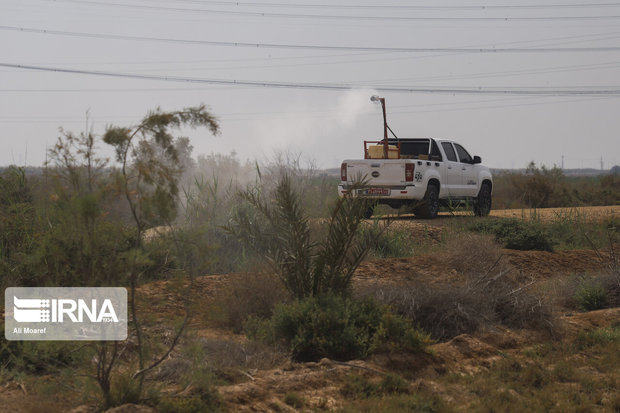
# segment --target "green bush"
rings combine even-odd
[[[380,390],[379,385],[370,381],[365,378],[358,375],[351,375],[340,389],[340,393],[347,399],[355,399],[375,397],[380,395]]]
[[[410,231],[404,230],[389,230],[384,232],[381,236],[377,238],[376,243],[371,250],[371,254],[379,258],[391,258],[408,257],[413,255],[413,251],[414,245],[412,236]]]
[[[271,322],[274,338],[284,340],[289,346],[294,360],[305,361],[317,360],[324,357],[340,360],[347,360],[366,357],[372,352],[393,350],[420,351],[429,340],[427,335],[416,330],[404,319],[391,313],[375,301],[370,299],[358,300],[332,295],[323,295],[276,307]]]
[[[142,399],[140,386],[137,380],[132,379],[128,373],[121,373],[114,376],[112,380],[110,392],[110,406],[118,406],[129,403],[139,404]]]
[[[555,243],[550,234],[542,223],[535,221],[525,221],[517,219],[495,219],[491,220],[477,220],[468,227],[470,231],[493,234],[498,242],[508,249],[525,250],[553,251],[553,247]]]
[[[288,405],[296,409],[302,408],[304,406],[305,402],[304,398],[299,393],[295,392],[287,392],[284,398],[284,402]]]
[[[605,308],[607,304],[607,290],[599,284],[591,282],[585,281],[578,289],[576,293],[576,297],[579,309],[583,311],[591,311]]]
[[[383,378],[381,382],[373,382],[363,377],[356,375],[351,375],[340,389],[340,393],[347,399],[364,399],[386,395],[403,394],[409,393],[409,385],[407,381],[398,375],[388,374]]]
[[[163,413],[193,413],[214,412],[218,410],[219,404],[212,405],[208,400],[206,402],[202,397],[196,396],[190,397],[163,398],[158,404],[157,407],[158,412]]]
[[[380,383],[380,389],[383,394],[404,394],[409,393],[409,383],[405,379],[400,376],[392,374],[388,374]]]
[[[66,342],[57,342],[17,341],[9,341],[3,340],[0,346],[0,359],[4,368],[11,370],[30,373],[45,373],[52,372],[65,367],[76,365],[87,360],[88,352],[83,346],[79,346],[74,343]],[[4,325],[2,322],[0,328],[4,330]]]
[[[620,343],[620,325],[615,327],[607,328],[600,328],[592,331],[580,333],[573,343],[574,348],[577,352],[597,346],[604,346],[611,343]]]

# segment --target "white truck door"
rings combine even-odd
[[[462,184],[461,169],[461,165],[458,161],[456,154],[451,142],[441,142],[442,149],[446,156],[445,157],[444,161],[446,169],[446,181],[443,186],[447,189],[448,195],[453,196],[458,196]]]
[[[461,145],[454,143],[455,148],[459,159],[459,167],[462,177],[462,182],[460,190],[460,195],[473,197],[477,196],[478,188],[478,182],[477,169],[473,163],[473,159],[465,149]]]

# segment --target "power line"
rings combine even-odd
[[[538,4],[516,5],[462,5],[440,6],[400,5],[365,5],[335,4],[331,3],[327,4],[293,3],[261,2],[212,1],[208,0],[180,0],[180,2],[195,4],[208,4],[225,6],[246,7],[272,7],[295,8],[346,9],[370,9],[417,10],[482,10],[505,9],[542,9],[565,8],[585,8],[608,7],[619,7],[620,3],[585,3],[563,4]]]
[[[50,72],[99,76],[148,80],[221,85],[233,85],[278,88],[289,88],[311,90],[325,90],[338,91],[360,89],[357,85],[342,83],[309,83],[242,80],[196,78],[169,76],[163,76],[96,71],[77,70],[5,63],[0,63],[0,67],[5,67]],[[394,86],[394,87],[379,86],[375,87],[369,85],[364,87],[383,92],[451,94],[480,94],[558,96],[567,96],[571,95],[580,96],[615,95],[620,95],[620,86],[602,89],[576,87],[562,88],[495,88],[471,87],[455,88]]]
[[[175,92],[179,91],[186,92],[199,92],[209,90],[214,90],[229,89],[234,86],[226,85],[224,86],[200,87],[161,88],[86,88],[72,89],[64,88],[42,89],[38,88],[34,89],[16,88],[12,88],[0,89],[0,92],[5,93],[39,93],[43,92],[62,93],[75,93],[73,92],[84,93],[104,92],[108,93],[129,92],[164,92],[171,91]]]
[[[439,75],[411,78],[394,78],[386,80],[371,80],[368,82],[373,82],[390,83],[408,81],[449,80],[471,79],[482,78],[510,77],[514,76],[569,72],[616,68],[620,65],[620,61],[609,62],[581,65],[559,66],[536,69],[509,71],[483,72],[459,75]]]
[[[393,108],[401,108],[423,106],[448,106],[444,108],[402,111],[398,110],[390,112],[394,116],[428,113],[437,113],[470,111],[509,108],[513,107],[536,106],[554,104],[590,102],[617,98],[617,96],[586,98],[582,97],[548,101],[532,101],[525,103],[512,103],[495,105],[473,106],[467,106],[453,109],[449,106],[493,102],[499,100],[489,100],[454,103],[425,104],[406,106],[393,106]],[[220,120],[228,122],[262,120],[267,118],[272,120],[293,115],[319,119],[330,118],[338,118],[340,115],[331,111],[291,111],[232,113],[216,114]],[[33,116],[0,116],[0,123],[6,123],[74,124],[82,124],[84,120],[80,117],[70,116],[63,117]],[[125,119],[137,119],[141,116],[110,115],[106,116],[95,116],[91,121],[99,123],[108,123]]]
[[[557,53],[568,52],[572,53],[579,52],[615,52],[620,51],[620,46],[594,47],[534,48],[530,47],[526,48],[460,48],[456,47],[450,48],[425,48],[403,47],[379,47],[357,46],[322,45],[279,44],[273,43],[257,43],[216,41],[134,36],[109,34],[78,32],[28,28],[12,26],[0,25],[0,30],[74,37],[85,38],[93,38],[119,40],[127,40],[157,42],[163,42],[179,44],[213,46],[264,48],[346,51],[387,52],[421,52],[426,53],[430,52],[451,53]]]
[[[467,17],[395,16],[354,15],[297,14],[293,13],[241,11],[235,10],[203,9],[171,7],[104,2],[94,1],[70,0],[60,0],[65,2],[89,5],[126,8],[141,10],[153,10],[171,12],[205,13],[212,14],[246,16],[257,17],[313,19],[361,20],[374,21],[485,21],[545,21],[598,20],[613,20],[620,19],[619,15],[575,16],[539,16],[501,17]]]

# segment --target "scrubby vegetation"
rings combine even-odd
[[[430,342],[429,337],[424,333],[414,329],[409,321],[392,313],[388,308],[381,306],[373,300],[367,299],[361,300],[330,294],[326,294],[292,303],[277,306],[271,319],[262,321],[251,318],[245,327],[251,337],[258,338],[264,341],[275,341],[282,340],[288,347],[294,359],[300,361],[315,361],[325,357],[338,360],[364,359],[371,353],[385,351],[400,351],[417,352],[422,351]]]
[[[494,192],[493,205],[495,209],[516,208],[534,208],[615,205],[620,204],[620,174],[615,173],[603,174],[596,176],[566,176],[562,170],[556,166],[549,168],[544,165],[538,166],[532,161],[523,172],[504,172],[494,175]]]

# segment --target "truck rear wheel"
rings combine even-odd
[[[484,183],[481,187],[478,195],[474,202],[473,207],[475,216],[485,216],[489,215],[491,209],[492,203],[491,187],[488,183]]]
[[[439,211],[439,188],[435,185],[432,184],[428,186],[423,199],[414,209],[414,214],[420,218],[431,219],[436,217]]]

